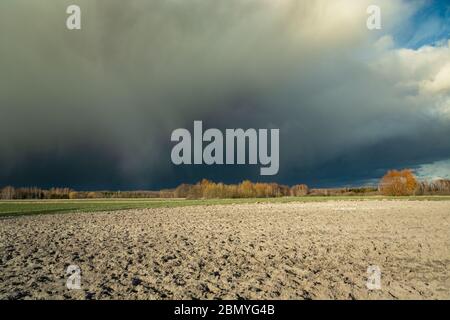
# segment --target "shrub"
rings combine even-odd
[[[400,171],[395,170],[391,170],[386,173],[382,178],[379,184],[379,189],[381,194],[391,196],[404,196],[411,195],[415,194],[416,189],[418,186],[418,182],[412,171],[408,169],[405,169]]]
[[[70,191],[72,192],[69,192],[69,199],[78,199],[79,197],[79,196],[78,192],[74,191]]]
[[[304,196],[308,194],[309,193],[309,189],[307,185],[303,184],[299,184],[301,185],[295,185],[290,188],[290,195],[293,196]]]
[[[15,198],[15,191],[14,187],[8,186],[7,186],[3,188],[0,193],[0,197],[1,199],[10,200]]]

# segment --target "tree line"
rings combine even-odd
[[[231,184],[217,183],[204,179],[203,180],[194,185],[188,184],[182,184],[174,190],[175,197],[180,198],[194,199],[207,198],[265,198],[289,196],[300,196],[307,195],[309,191],[308,186],[303,184],[290,187],[285,185],[281,185],[276,183],[253,183],[248,180],[246,180],[238,184]]]
[[[273,183],[256,183],[246,180],[238,184],[230,184],[218,183],[205,179],[195,184],[182,184],[174,189],[166,189],[158,191],[77,191],[70,188],[57,188],[43,189],[35,187],[16,188],[9,186],[0,189],[0,199],[6,200],[21,199],[85,199],[108,198],[176,198],[199,199],[224,198],[264,198],[298,196],[334,196],[367,195],[405,196],[412,195],[450,195],[450,180],[442,179],[431,181],[419,181],[409,169],[403,170],[390,170],[382,177],[377,187],[333,188],[310,188],[305,184],[290,186]]]
[[[147,191],[77,191],[70,188],[56,188],[44,189],[33,187],[14,188],[10,185],[0,189],[0,199],[6,200],[21,199],[84,199],[107,198],[168,198],[173,197],[173,190]]]
[[[379,185],[379,192],[384,195],[393,196],[423,195],[450,195],[450,180],[446,179],[438,179],[431,181],[419,181],[410,169],[405,169],[403,170],[390,170],[381,178]]]

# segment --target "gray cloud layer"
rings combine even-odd
[[[83,188],[150,188],[169,187],[183,180],[192,182],[205,176],[219,180],[258,179],[258,168],[174,167],[170,160],[170,132],[179,127],[191,128],[194,120],[203,120],[204,126],[222,128],[280,128],[280,173],[274,180],[287,183],[306,182],[317,184],[353,183],[375,177],[387,168],[416,165],[450,157],[449,93],[446,80],[439,78],[439,72],[450,62],[447,44],[421,51],[395,49],[388,32],[402,26],[402,21],[395,17],[400,11],[404,20],[415,9],[414,5],[396,1],[379,1],[383,8],[384,32],[369,32],[365,27],[367,1],[290,1],[249,0],[211,1],[206,0],[104,1],[76,1],[82,9],[82,31],[65,30],[66,7],[75,1],[41,1],[6,0],[0,3],[0,31],[2,42],[0,49],[0,184],[68,185]]]

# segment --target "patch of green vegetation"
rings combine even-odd
[[[168,207],[176,207],[202,205],[224,205],[246,203],[277,203],[300,202],[312,202],[349,200],[353,201],[370,200],[429,200],[433,201],[442,200],[450,200],[450,196],[420,196],[398,197],[370,196],[304,196],[301,197],[261,198],[218,199],[204,199],[196,200],[174,199],[105,199],[73,200],[14,200],[0,201],[0,216],[12,216],[42,214],[50,214],[76,212],[117,211],[115,210],[136,209]]]

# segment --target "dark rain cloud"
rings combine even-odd
[[[347,1],[280,1],[278,6],[267,0],[240,1],[175,0],[137,1],[40,1],[6,0],[1,2],[0,9],[0,184],[51,186],[62,185],[85,189],[169,188],[181,182],[194,182],[204,177],[229,182],[245,179],[260,180],[259,168],[250,166],[193,166],[175,167],[170,162],[170,134],[175,128],[185,127],[192,130],[193,120],[203,120],[204,127],[231,128],[280,128],[280,170],[278,175],[264,179],[290,184],[305,182],[315,185],[359,184],[377,177],[387,168],[418,165],[450,157],[449,119],[442,116],[442,95],[424,93],[420,86],[422,75],[413,74],[416,86],[403,86],[404,79],[398,79],[405,70],[386,67],[393,58],[383,44],[390,41],[389,30],[398,29],[416,6],[398,1],[381,1],[385,9],[386,28],[381,32],[369,32],[365,27],[365,0],[352,5]],[[82,7],[82,31],[65,30],[66,7],[74,2]],[[393,17],[400,11],[404,13],[401,20]],[[339,9],[350,5],[348,12]]]

